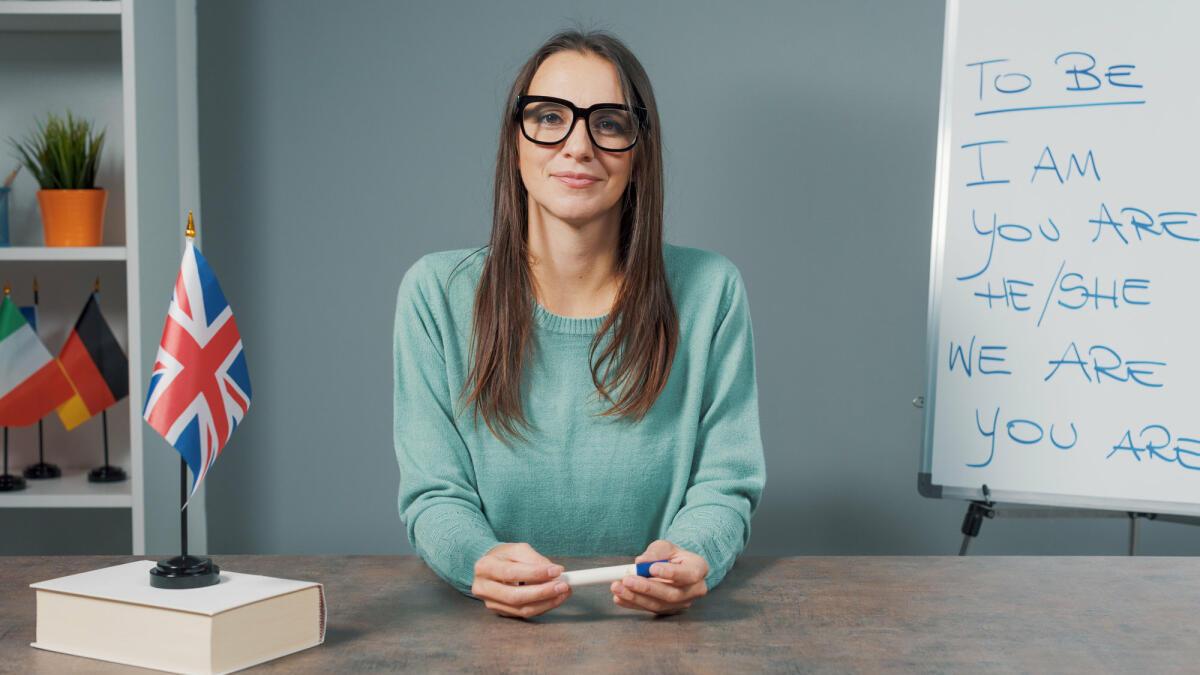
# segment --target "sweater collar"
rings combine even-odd
[[[534,317],[536,325],[548,331],[556,333],[594,336],[606,318],[608,314],[596,317],[580,318],[565,317],[550,312],[535,301],[534,306]]]

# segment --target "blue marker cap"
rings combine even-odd
[[[669,559],[660,560],[640,563],[636,563],[637,575],[641,577],[646,577],[648,578],[652,576],[650,572],[650,566],[656,563],[670,563]]]

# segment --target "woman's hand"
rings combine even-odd
[[[611,587],[614,603],[622,607],[653,612],[657,614],[671,614],[680,612],[689,607],[694,599],[706,595],[707,589],[705,578],[709,572],[709,566],[703,557],[683,549],[665,540],[655,540],[634,562],[644,562],[668,559],[670,563],[657,563],[650,567],[651,578],[628,576],[624,579],[613,583]]]
[[[471,591],[473,595],[485,601],[485,606],[503,616],[529,618],[557,607],[571,595],[571,589],[565,582],[556,579],[565,570],[562,566],[554,564],[525,543],[504,543],[492,549],[477,561],[474,568],[475,576]]]

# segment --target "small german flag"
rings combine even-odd
[[[127,358],[101,313],[97,293],[92,293],[58,357],[74,389],[75,396],[57,408],[57,412],[66,429],[70,430],[128,395],[128,363]]]

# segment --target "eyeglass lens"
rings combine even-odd
[[[574,114],[571,108],[554,102],[534,101],[525,106],[521,119],[525,134],[538,143],[555,144],[564,140],[571,131]],[[592,111],[587,119],[591,137],[597,146],[606,150],[626,150],[637,140],[637,122],[630,112],[619,109],[598,108]]]

